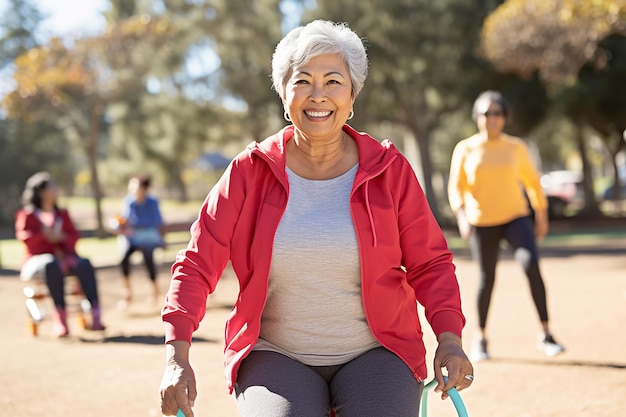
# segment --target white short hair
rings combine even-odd
[[[348,69],[352,85],[352,94],[355,98],[362,89],[368,73],[368,60],[363,42],[354,31],[350,29],[346,23],[337,23],[321,20],[316,20],[308,24],[291,30],[277,45],[272,60],[272,78],[273,86],[280,97],[284,98],[286,84],[294,68],[304,65],[312,58],[319,55],[339,53],[344,59]]]

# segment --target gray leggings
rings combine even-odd
[[[371,350],[343,365],[317,367],[305,365],[279,353],[267,351],[254,351],[242,362],[235,387],[235,398],[241,417],[328,417],[332,405],[337,417],[418,417],[420,396],[424,385],[416,380],[408,367],[398,356],[384,348],[380,347]]]

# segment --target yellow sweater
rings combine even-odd
[[[547,209],[547,201],[540,184],[540,177],[531,159],[526,145],[521,139],[503,134],[497,140],[486,140],[477,134],[459,142],[453,151],[449,176],[448,197],[452,209],[455,213],[462,207],[468,220],[474,226],[493,226],[500,225],[529,214],[528,204],[524,194],[525,190],[533,210],[539,211]]]

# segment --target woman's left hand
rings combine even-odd
[[[548,232],[548,216],[546,210],[537,210],[535,213],[535,233],[537,241],[540,242],[544,239]]]
[[[68,274],[71,270],[75,269],[78,263],[78,259],[77,256],[65,254],[62,250],[58,250],[55,255],[57,259],[59,266],[64,274]]]
[[[42,232],[47,241],[51,243],[57,243],[61,242],[65,240],[65,236],[62,230],[51,227],[45,227],[45,225],[42,229]]]
[[[473,367],[463,349],[461,339],[453,333],[445,332],[439,335],[438,340],[439,344],[434,357],[434,368],[435,378],[438,383],[434,390],[442,393],[442,399],[448,398],[447,390],[454,387],[459,391],[469,387],[472,383],[474,378],[474,372]],[[446,384],[444,380],[442,368],[446,367],[448,380]]]

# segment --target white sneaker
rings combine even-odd
[[[554,338],[549,334],[541,334],[538,336],[537,349],[540,351],[544,352],[547,356],[552,357],[557,355],[565,351],[565,348],[554,340]]]
[[[470,360],[473,362],[478,362],[488,360],[490,359],[487,349],[487,340],[480,337],[474,339],[470,353]]]

